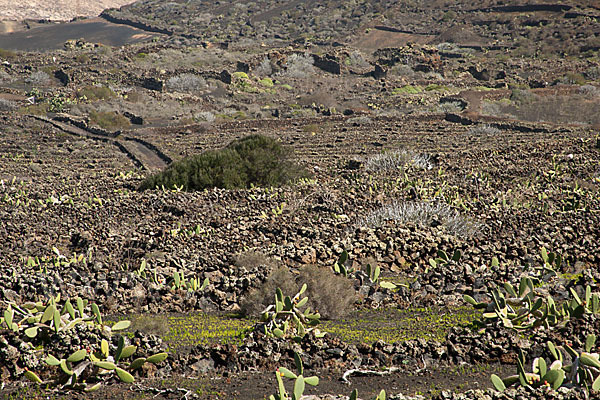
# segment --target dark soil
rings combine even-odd
[[[82,39],[91,43],[101,43],[107,46],[122,46],[128,44],[144,42],[158,36],[132,27],[114,24],[98,18],[93,18],[69,23],[54,23],[37,26],[32,29],[4,34],[0,34],[0,48],[24,51],[36,51],[59,50],[63,49],[65,41]]]
[[[314,395],[336,393],[344,393],[348,395],[355,387],[363,398],[370,398],[378,394],[381,387],[392,393],[400,392],[406,395],[422,395],[429,396],[438,394],[443,390],[465,391],[471,389],[482,389],[491,387],[488,377],[492,372],[503,376],[512,373],[512,368],[506,366],[486,365],[484,366],[456,367],[452,369],[440,369],[430,368],[417,374],[405,373],[393,373],[381,376],[367,374],[350,377],[348,385],[340,380],[343,370],[337,374],[326,371],[307,371],[307,376],[315,374],[321,378],[317,387],[307,389],[306,394]],[[147,380],[140,384],[128,385],[115,383],[91,394],[87,394],[80,398],[98,399],[117,397],[125,399],[137,399],[141,395],[159,399],[182,399],[186,395],[196,394],[200,400],[217,399],[258,399],[274,392],[277,384],[274,373],[260,372],[246,372],[233,375],[206,375],[198,379],[187,379]],[[29,389],[9,387],[4,390],[1,398],[6,399],[33,393]],[[78,398],[75,393],[67,398]]]

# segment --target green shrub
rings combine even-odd
[[[400,88],[394,88],[392,91],[392,95],[409,94],[417,94],[422,92],[424,90],[419,86],[406,85]]]
[[[238,71],[239,72],[235,72],[231,75],[236,79],[245,80],[249,79],[248,75],[244,72]]]
[[[87,86],[77,91],[77,97],[84,98],[90,101],[106,100],[112,98],[116,96],[114,92],[110,88],[105,86],[101,87],[95,86]]]
[[[94,123],[100,127],[107,130],[115,130],[127,128],[130,124],[130,121],[124,116],[116,112],[104,112],[90,111],[90,121]]]
[[[192,191],[215,187],[230,189],[237,188],[247,188],[252,185],[259,186],[280,186],[294,179],[306,177],[307,173],[298,166],[288,160],[289,152],[285,149],[274,139],[260,135],[252,135],[234,141],[221,150],[208,151],[199,155],[188,157],[172,164],[162,172],[147,178],[140,186],[140,190],[151,189],[163,186],[167,188],[183,187],[183,190]]]
[[[274,85],[274,84],[273,80],[267,77],[268,78],[264,78],[260,80],[259,79],[259,83],[263,86],[268,88],[272,88]]]
[[[456,19],[457,15],[453,10],[449,10],[442,15],[442,21],[447,22],[451,21]]]
[[[87,63],[91,60],[88,54],[80,54],[75,57],[75,60],[80,63]]]

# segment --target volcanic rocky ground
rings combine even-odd
[[[600,112],[599,9],[594,2],[433,2],[424,7],[416,2],[254,2],[233,7],[206,1],[188,2],[143,1],[102,13],[103,25],[85,30],[64,24],[64,49],[28,53],[32,42],[47,40],[46,27],[31,27],[26,43],[15,36],[0,38],[7,48],[0,50],[0,309],[53,298],[85,298],[98,305],[108,326],[125,318],[133,323],[124,335],[143,358],[165,350],[169,358],[136,371],[134,384],[107,377],[98,392],[84,394],[50,385],[58,370],[42,361],[49,354],[66,358],[76,349],[97,346],[104,337],[115,350],[118,336],[86,325],[33,339],[0,325],[0,392],[4,398],[141,398],[262,399],[277,391],[276,367],[294,368],[294,352],[300,353],[308,374],[320,376],[320,384],[304,392],[322,399],[345,398],[356,387],[361,398],[370,398],[384,388],[393,399],[584,399],[583,388],[510,388],[502,393],[493,390],[489,375],[514,375],[520,349],[530,365],[534,357],[552,358],[546,342],[583,349],[587,334],[600,333],[600,316],[592,311],[564,320],[560,326],[516,330],[488,321],[463,298],[467,295],[491,305],[491,291],[507,282],[518,286],[523,275],[540,278],[534,291],[559,303],[599,291],[600,193]],[[144,178],[187,156],[221,148],[252,133],[276,138],[311,176],[283,186],[189,192],[173,188],[137,190]],[[321,311],[323,339],[309,333],[299,342],[265,336],[256,329],[256,311],[273,300],[276,286],[292,294],[306,281],[312,307]],[[121,48],[102,42],[104,33],[116,27],[131,29]],[[175,287],[174,272],[208,285],[194,290]],[[549,275],[543,252],[562,255],[562,263]],[[345,252],[348,277],[335,273],[335,264]],[[25,380],[26,371],[35,371],[46,384],[39,386]],[[380,267],[381,275],[374,283],[367,274],[367,265]],[[439,263],[441,251],[461,259]]]

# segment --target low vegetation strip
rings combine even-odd
[[[403,310],[389,309],[375,311],[360,311],[340,320],[321,320],[321,329],[349,343],[356,344],[363,343],[370,345],[381,340],[390,343],[402,342],[421,338],[426,340],[443,342],[449,329],[454,326],[468,325],[480,316],[480,312],[475,311],[470,307],[459,307],[452,310],[440,310],[432,308],[418,308]],[[234,315],[215,315],[198,313],[191,315],[136,315],[127,317],[132,321],[132,329],[161,336],[170,352],[180,352],[198,345],[218,344],[241,344],[246,333],[250,331],[257,320],[240,318]]]
[[[372,311],[361,311],[341,320],[322,322],[322,329],[340,338],[347,343],[365,343],[370,345],[381,340],[387,343],[395,343],[410,340],[422,339],[441,342],[445,341],[449,329],[454,326],[468,325],[478,317],[479,313],[475,313],[468,307],[457,307],[459,308],[442,310],[434,308],[412,308],[403,310],[391,309]]]

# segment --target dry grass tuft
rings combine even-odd
[[[309,299],[308,306],[319,312],[324,319],[338,319],[352,311],[356,295],[352,280],[333,273],[330,268],[308,265],[301,268],[298,276],[282,265],[273,271],[261,286],[251,291],[241,302],[241,309],[244,314],[250,316],[258,316],[268,305],[273,303],[276,289],[280,288],[285,295],[294,295],[305,282],[307,286],[307,295]]]

